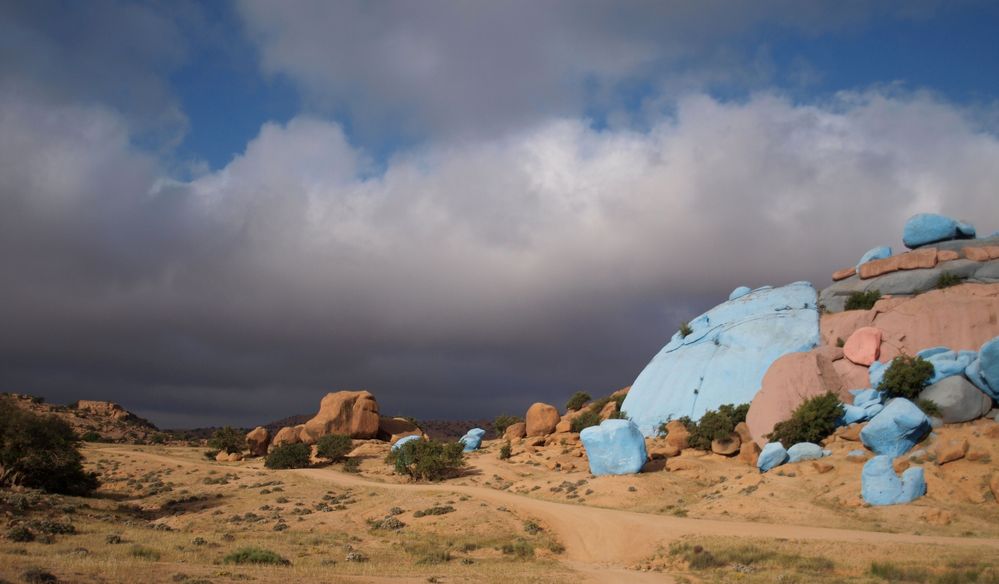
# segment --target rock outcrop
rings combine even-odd
[[[707,411],[729,403],[747,403],[753,399],[767,370],[775,360],[789,353],[810,350],[819,343],[818,314],[815,289],[806,281],[777,288],[764,287],[721,304],[690,322],[691,332],[687,336],[678,331],[638,376],[622,406],[646,436],[653,435],[662,421],[687,416],[697,420]]]
[[[596,476],[609,475],[633,474],[639,472],[647,460],[647,454],[644,437],[635,424],[628,420],[613,419],[604,421],[598,426],[593,426],[583,429],[580,435],[589,463],[590,472]]]
[[[503,437],[508,440],[514,440],[526,437],[526,422],[516,422],[507,427],[504,433]]]
[[[957,423],[971,421],[986,415],[990,411],[992,404],[992,399],[981,391],[965,378],[959,375],[954,375],[945,378],[929,386],[920,393],[919,398],[934,402],[939,407],[941,420],[946,424]]]
[[[300,435],[301,432],[304,427],[302,424],[298,426],[281,428],[275,435],[271,444],[274,448],[288,444],[294,444],[302,442]]]
[[[364,439],[376,438],[379,430],[380,420],[378,405],[373,395],[366,391],[341,391],[327,394],[321,401],[319,411],[316,416],[306,422],[299,437],[301,441],[310,444],[315,443],[322,436],[333,434],[349,435],[351,438]]]
[[[251,431],[246,435],[246,442],[247,448],[251,456],[263,456],[267,454],[268,447],[270,442],[270,438],[268,430],[262,426],[258,426]]]
[[[397,417],[380,417],[377,438],[393,444],[404,437],[413,435],[422,437],[424,434],[420,427],[409,419]]]
[[[527,437],[544,436],[553,433],[560,420],[560,416],[557,409],[554,406],[539,402],[533,404],[527,411],[525,416],[526,432]]]

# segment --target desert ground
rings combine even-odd
[[[590,476],[572,444],[536,448],[520,441],[507,461],[498,458],[501,441],[490,441],[466,456],[467,466],[461,476],[438,483],[410,483],[384,462],[387,443],[359,440],[351,457],[361,460],[358,472],[346,472],[341,465],[278,471],[265,469],[260,458],[236,462],[208,461],[199,447],[88,443],[84,448],[87,468],[98,472],[103,484],[93,498],[3,492],[2,511],[12,521],[34,522],[34,531],[54,533],[30,542],[1,541],[0,578],[13,582],[30,581],[47,572],[62,582],[515,582],[995,582],[999,576],[999,510],[986,481],[999,455],[991,419],[944,428],[936,439],[968,439],[975,455],[939,466],[925,460],[929,494],[909,506],[869,507],[860,501],[860,464],[846,457],[858,443],[838,437],[830,440],[831,458],[786,465],[766,475],[731,458],[689,450],[635,476]],[[287,563],[247,566],[225,558],[244,548],[270,550]]]

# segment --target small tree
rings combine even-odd
[[[598,413],[591,410],[587,410],[574,418],[571,423],[571,431],[577,433],[588,427],[600,425],[601,419]]]
[[[796,408],[789,419],[776,424],[773,430],[767,437],[770,441],[779,442],[786,447],[802,442],[817,443],[833,433],[837,426],[837,420],[843,415],[844,411],[838,397],[830,391],[825,394],[808,399]]]
[[[438,481],[453,475],[464,465],[463,450],[464,446],[460,443],[447,443],[434,440],[413,440],[390,452],[386,460],[395,467],[396,472],[407,475],[416,480]]]
[[[508,439],[500,448],[499,457],[500,460],[506,460],[510,458],[512,454],[512,448],[511,443]]]
[[[570,398],[566,404],[566,410],[577,410],[581,408],[592,399],[590,395],[584,392],[575,392]]]
[[[692,334],[693,330],[688,321],[682,321],[679,327],[680,336],[684,338]]]
[[[265,467],[272,469],[282,469],[305,468],[310,465],[311,447],[300,442],[295,444],[287,444],[276,447],[268,454],[265,460]]]
[[[217,452],[222,451],[229,453],[237,453],[242,452],[246,444],[245,435],[241,432],[229,426],[223,428],[217,429],[209,440],[208,445]]]
[[[886,397],[901,397],[911,400],[915,400],[932,378],[935,370],[933,364],[919,356],[914,357],[907,355],[899,355],[893,359],[878,386],[879,390],[885,393]]]
[[[497,434],[501,436],[505,433],[506,429],[513,424],[523,422],[523,418],[517,416],[507,415],[500,415],[495,418],[493,422],[493,426]]]
[[[329,459],[334,462],[338,462],[344,459],[353,448],[352,440],[348,435],[332,434],[320,437],[317,443],[317,456]]]
[[[852,292],[845,303],[845,310],[870,310],[880,298],[881,294],[879,290],[871,290],[863,292]]]
[[[690,433],[688,444],[693,448],[707,451],[711,450],[711,444],[713,440],[722,440],[727,438],[734,432],[735,426],[744,421],[748,412],[749,404],[736,405],[732,404],[724,404],[716,410],[708,410],[696,423],[687,416],[679,419],[687,428]]]

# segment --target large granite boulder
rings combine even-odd
[[[269,432],[266,428],[259,426],[248,433],[245,438],[247,447],[251,456],[263,456],[267,454],[270,438]]]
[[[423,432],[418,425],[409,419],[397,417],[381,417],[379,422],[378,439],[387,441],[392,445],[402,438],[410,435],[422,436]]]
[[[508,440],[514,440],[524,438],[526,435],[526,424],[523,422],[516,422],[507,427],[504,432],[503,437]]]
[[[629,420],[612,419],[601,422],[599,426],[593,426],[583,429],[580,435],[589,462],[590,472],[594,475],[617,475],[638,473],[647,460],[647,454],[644,437],[637,426]]]
[[[472,428],[457,441],[464,445],[464,451],[468,452],[476,450],[480,447],[483,438],[486,432],[486,430],[479,428]]]
[[[300,435],[303,428],[302,424],[294,427],[284,427],[278,430],[273,439],[271,445],[274,447],[278,447],[283,445],[299,443],[302,442]]]
[[[525,416],[526,432],[527,437],[546,436],[554,432],[560,420],[560,416],[557,409],[553,406],[548,404],[538,402],[533,404],[527,411]]]
[[[352,438],[363,439],[377,438],[380,421],[377,402],[371,393],[366,391],[340,391],[329,393],[323,397],[317,415],[306,422],[300,435],[301,441],[310,444],[315,443],[320,437],[332,434],[348,435]]]
[[[903,243],[911,249],[932,243],[957,239],[970,239],[975,237],[975,229],[970,225],[942,215],[925,213],[912,216],[906,223],[903,232]]]
[[[787,451],[780,442],[771,442],[764,445],[757,460],[757,466],[762,474],[778,466],[785,464],[789,459],[789,455]]]
[[[685,337],[678,331],[638,376],[622,405],[645,435],[652,436],[663,421],[687,416],[697,420],[707,411],[729,403],[739,404],[752,401],[766,372],[775,360],[789,353],[807,351],[818,345],[819,339],[816,291],[807,281],[776,288],[764,287],[719,305],[691,321],[692,332]]]
[[[900,478],[894,470],[891,456],[880,455],[872,458],[865,463],[862,472],[862,497],[868,504],[878,506],[908,503],[926,494],[926,486],[923,469],[919,467],[913,467],[905,470]]]
[[[794,410],[806,400],[830,392],[837,394],[842,401],[850,397],[833,365],[833,358],[836,354],[836,348],[822,347],[807,352],[789,353],[777,359],[766,372],[761,383],[761,387],[752,400],[746,422],[755,441],[761,446],[767,443],[766,435],[770,433],[778,422],[789,419]]]
[[[897,398],[890,401],[860,432],[860,438],[864,445],[879,455],[899,456],[907,452],[928,434],[931,428],[930,421],[924,413],[911,401],[901,398]]]
[[[829,455],[830,451],[823,449],[820,445],[807,442],[802,442],[793,445],[787,449],[788,459],[788,463],[793,463],[810,460],[816,460]]]
[[[892,256],[892,248],[888,246],[879,246],[866,251],[857,264],[856,269],[859,269],[861,265],[874,260],[884,259]]]

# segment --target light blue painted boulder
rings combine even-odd
[[[391,446],[391,451],[395,451],[397,450],[407,443],[415,441],[422,440],[422,437],[417,435],[410,435],[399,439],[396,443]]]
[[[892,400],[878,413],[870,421],[860,432],[860,437],[863,444],[878,455],[899,456],[909,451],[912,447],[929,433],[931,428],[930,422],[926,415],[912,402],[903,398],[897,398]]]
[[[928,384],[934,384],[947,377],[963,374],[966,369],[979,355],[974,351],[953,351],[945,347],[935,347],[918,352],[917,356],[922,358],[934,366],[934,374]]]
[[[757,462],[758,469],[762,472],[766,472],[778,466],[785,464],[789,459],[789,455],[787,451],[780,442],[768,442],[762,449]]]
[[[999,399],[999,337],[995,337],[982,345],[979,352],[977,369],[979,376],[989,388],[988,394],[995,399]]]
[[[869,380],[872,388],[877,388],[880,384],[888,368],[889,364],[878,361],[874,361],[869,367]]]
[[[684,338],[678,331],[637,377],[622,406],[630,415],[644,435],[653,436],[661,422],[686,416],[698,421],[705,412],[726,404],[750,403],[760,387],[763,376],[774,361],[787,353],[807,351],[818,345],[820,339],[816,291],[808,282],[799,282],[778,288],[764,287],[719,305],[689,323],[693,332]]]
[[[862,472],[862,497],[868,504],[877,506],[901,504],[908,503],[926,494],[926,486],[923,469],[919,467],[914,467],[907,469],[900,478],[893,469],[891,456],[881,455],[872,458],[864,464]]]
[[[745,286],[739,286],[732,291],[729,296],[728,300],[735,300],[744,296],[752,291],[749,287]]]
[[[863,421],[868,420],[868,414],[864,408],[848,404],[841,404],[844,413],[837,421],[839,426],[844,426]]]
[[[974,238],[975,230],[973,226],[942,215],[924,213],[915,215],[906,221],[903,232],[903,242],[910,249],[937,242],[958,239]]]
[[[617,419],[604,420],[599,426],[592,426],[582,430],[580,436],[589,462],[590,472],[594,475],[618,475],[638,473],[647,460],[647,455],[644,437],[635,424],[629,420]]]
[[[892,256],[892,248],[888,246],[878,246],[865,252],[855,267],[859,270],[860,266],[870,261],[887,258]]]
[[[464,444],[464,451],[468,452],[476,450],[480,447],[482,439],[486,432],[484,429],[478,428],[473,428],[458,440]]]
[[[863,408],[871,404],[881,404],[883,401],[883,394],[879,391],[872,388],[860,390],[848,390],[854,397],[852,405]]]
[[[816,460],[829,455],[830,451],[824,449],[820,446],[814,443],[802,442],[793,445],[787,449],[788,459],[788,463],[793,463],[810,460]]]

